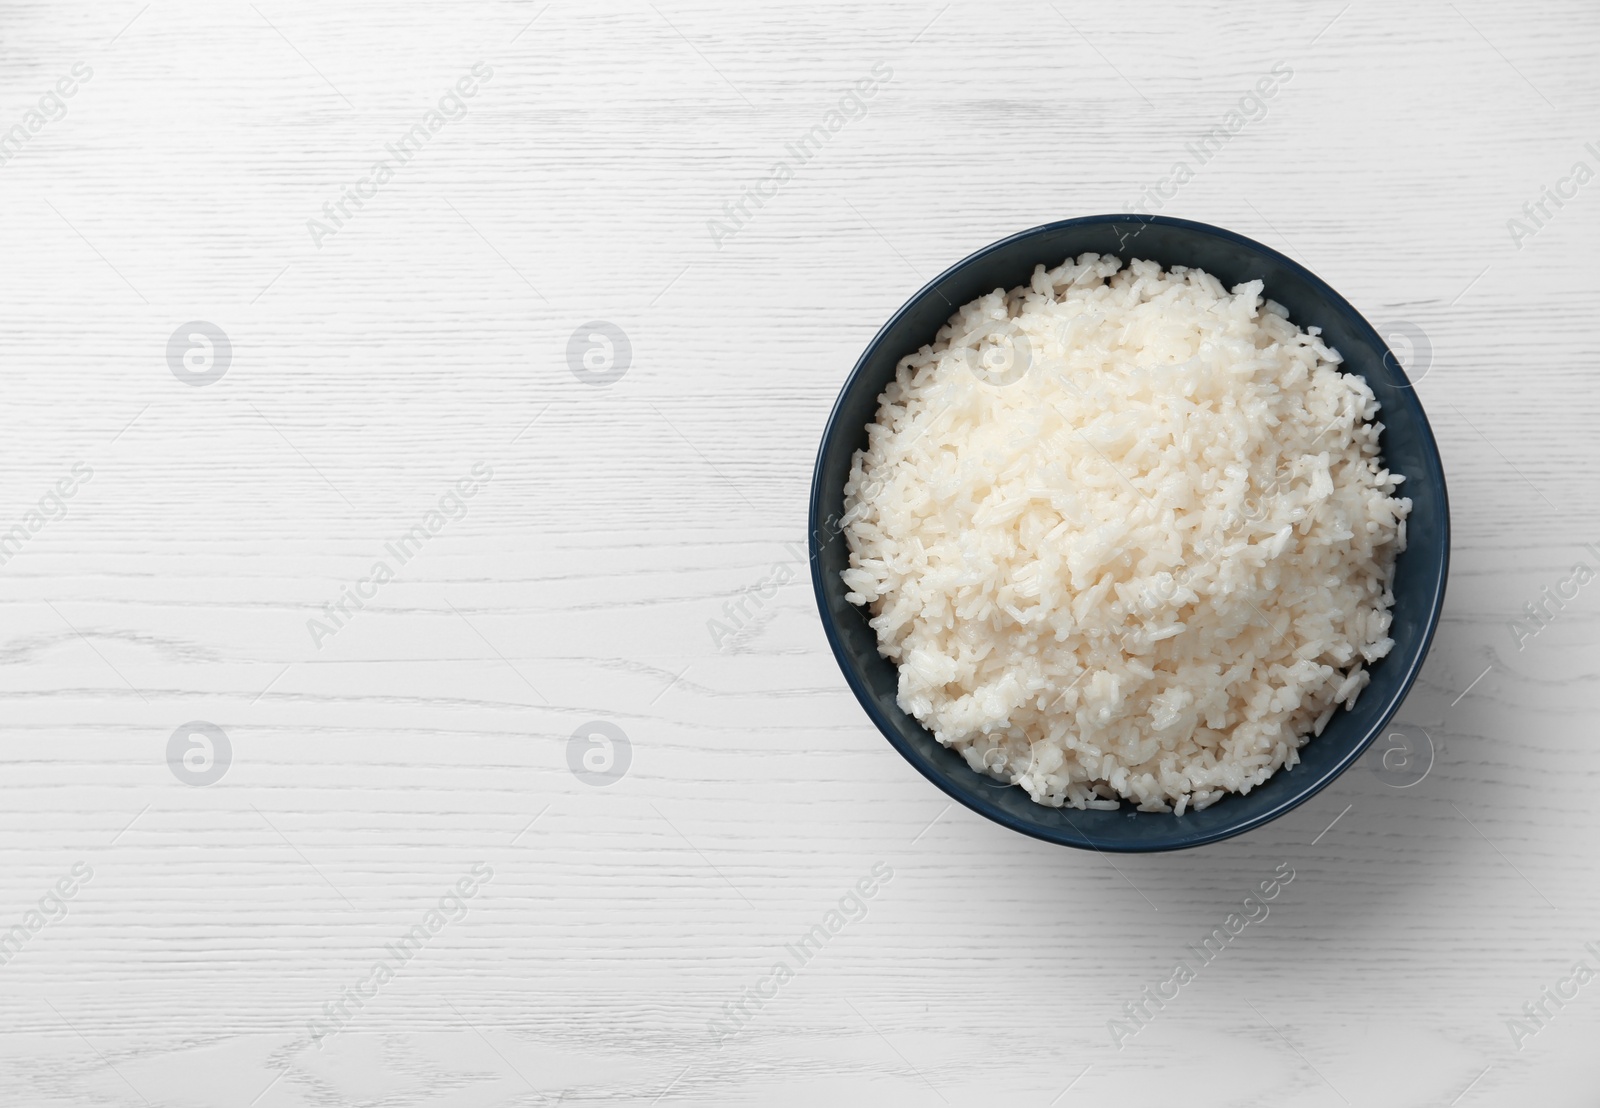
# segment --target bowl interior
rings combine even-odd
[[[1146,852],[1201,845],[1257,827],[1311,797],[1353,762],[1391,720],[1427,654],[1443,602],[1449,548],[1446,488],[1434,437],[1413,389],[1381,338],[1350,304],[1304,267],[1261,244],[1220,228],[1160,216],[1105,216],[1068,220],[1025,231],[987,247],[946,271],[913,297],[877,334],[850,375],[832,413],[818,456],[812,489],[810,546],[814,585],[825,629],[847,680],[878,728],[915,767],[953,798],[1005,826],[1052,842],[1109,851]],[[1090,251],[1207,270],[1229,288],[1255,278],[1264,281],[1264,295],[1284,305],[1296,325],[1322,327],[1326,341],[1344,356],[1343,370],[1364,376],[1381,404],[1381,447],[1387,468],[1406,477],[1400,493],[1412,499],[1407,550],[1397,559],[1391,654],[1371,668],[1371,681],[1352,710],[1337,712],[1322,734],[1300,749],[1300,765],[1279,772],[1247,795],[1233,795],[1185,816],[1136,812],[1126,803],[1115,812],[1049,808],[1033,803],[1021,789],[981,776],[898,707],[896,666],[880,655],[866,612],[847,602],[839,573],[848,566],[848,548],[836,524],[843,511],[843,488],[855,452],[866,447],[866,429],[900,358],[930,341],[957,307],[995,289],[1027,284],[1037,263],[1049,267]]]

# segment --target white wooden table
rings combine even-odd
[[[1600,969],[1598,586],[1582,588],[1532,637],[1510,625],[1599,543],[1595,303],[1600,242],[1600,151],[1600,11],[1590,4],[1240,5],[595,3],[115,3],[6,5],[0,19],[0,355],[5,369],[0,654],[0,1102],[27,1106],[954,1105],[1592,1105],[1600,1087],[1600,983],[1551,1003],[1578,959]],[[1454,508],[1454,573],[1439,640],[1400,719],[1431,734],[1437,759],[1421,784],[1390,788],[1367,759],[1307,806],[1255,833],[1193,853],[1111,860],[1026,840],[949,804],[877,735],[839,677],[795,557],[817,437],[843,376],[875,328],[926,278],[986,242],[1056,217],[1124,209],[1145,206],[1234,228],[1300,258],[1382,325],[1414,324],[1431,348],[1419,386],[1445,455]],[[1249,928],[1118,1050],[1107,1025],[1281,866],[1295,878]],[[712,624],[752,588],[770,594],[731,638]],[[839,924],[804,966],[785,945]],[[1271,99],[1241,100],[1278,67]]]

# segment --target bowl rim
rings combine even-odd
[[[1318,794],[1357,761],[1388,726],[1406,700],[1430,652],[1440,622],[1449,576],[1451,542],[1448,488],[1438,444],[1419,396],[1385,339],[1349,301],[1305,265],[1264,244],[1226,228],[1170,216],[1114,213],[1074,217],[1031,227],[987,244],[941,271],[909,297],[874,334],[841,385],[821,436],[809,491],[807,544],[815,603],[834,658],[856,698],[883,737],[914,768],[946,795],[975,813],[1014,831],[1045,842],[1104,853],[1161,853],[1200,847],[1238,836],[1281,817]],[[965,794],[933,773],[882,712],[844,646],[828,606],[818,538],[821,533],[822,470],[829,445],[839,432],[845,399],[893,327],[951,275],[1012,244],[1065,227],[1110,223],[1160,224],[1229,240],[1271,257],[1306,281],[1320,297],[1347,311],[1389,357],[1395,373],[1416,401],[1425,452],[1435,461],[1438,474],[1442,530],[1440,564],[1420,646],[1379,717],[1360,741],[1316,778],[1307,778],[1303,786],[1264,812],[1172,844],[1147,844],[1097,838],[1077,830],[1068,808],[1058,808],[1072,832],[1030,824],[978,796]]]

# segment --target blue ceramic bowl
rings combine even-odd
[[[1027,230],[995,243],[954,265],[913,296],[877,333],[846,380],[823,435],[811,489],[809,545],[814,586],[824,628],[847,681],[872,720],[900,754],[951,798],[1009,828],[1053,843],[1112,852],[1153,852],[1193,847],[1240,834],[1282,815],[1310,798],[1356,761],[1395,714],[1420,670],[1439,622],[1447,580],[1449,537],[1447,492],[1437,445],[1415,391],[1378,333],[1343,297],[1297,262],[1241,235],[1205,224],[1157,216],[1107,215],[1071,219]],[[932,339],[956,308],[991,290],[1025,285],[1039,262],[1051,268],[1086,251],[1202,268],[1229,287],[1259,277],[1266,296],[1284,305],[1297,326],[1321,326],[1325,340],[1344,356],[1343,370],[1364,376],[1382,406],[1382,454],[1388,468],[1407,477],[1401,492],[1412,499],[1407,548],[1396,566],[1391,653],[1371,669],[1371,681],[1351,711],[1339,710],[1323,732],[1300,750],[1301,761],[1245,795],[1230,795],[1204,810],[1183,815],[1139,812],[1126,803],[1116,812],[1038,806],[1022,791],[977,773],[897,706],[897,668],[880,654],[865,611],[847,602],[839,573],[848,566],[848,548],[837,527],[847,475],[898,361]]]

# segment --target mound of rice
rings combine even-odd
[[[1263,783],[1366,687],[1367,666],[1389,653],[1394,555],[1403,549],[1410,501],[1393,495],[1403,478],[1382,468],[1377,402],[1362,378],[1339,371],[1340,356],[1249,281],[1230,292],[1204,271],[1087,254],[1050,271],[1039,265],[1027,287],[995,291],[959,308],[930,344],[900,361],[846,485],[842,527],[850,548],[849,600],[869,607],[882,654],[899,665],[898,703],[976,769],[1023,788],[1038,804],[1185,812]]]

